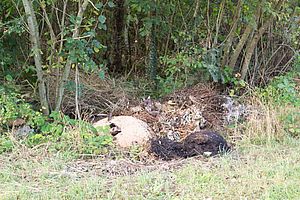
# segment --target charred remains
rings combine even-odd
[[[171,140],[166,137],[159,138],[157,139],[153,139],[150,144],[150,153],[161,159],[166,160],[170,160],[178,158],[186,158],[201,155],[208,155],[213,156],[218,154],[229,150],[229,147],[225,139],[219,134],[213,131],[198,131],[192,133],[182,140],[183,141],[178,142]]]

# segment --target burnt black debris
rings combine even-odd
[[[159,138],[157,139],[153,139],[150,144],[150,153],[154,154],[157,157],[164,160],[170,160],[178,158],[186,158],[204,154],[208,155],[213,156],[222,152],[225,152],[229,150],[229,147],[225,139],[219,134],[213,131],[198,131],[192,133],[182,140],[183,141],[178,142],[171,140],[166,137]]]
[[[186,153],[184,150],[183,144],[182,143],[171,140],[167,137],[166,136],[161,138],[151,140],[150,147],[150,153],[153,153],[155,156],[160,158],[164,160],[170,160],[181,157],[185,157]]]
[[[198,131],[200,132],[195,132],[187,136],[183,141],[183,143],[184,149],[186,153],[186,157],[190,157],[199,155],[203,155],[206,152],[210,153],[212,156],[217,154],[221,152],[228,151],[229,148],[227,143],[225,139],[219,134],[215,132],[211,131]]]

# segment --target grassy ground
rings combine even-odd
[[[150,166],[139,165],[135,163],[128,164],[120,161],[107,161],[99,159],[94,159],[86,161],[82,160],[75,161],[58,155],[52,156],[42,152],[15,152],[9,155],[0,155],[0,199],[300,199],[300,141],[293,139],[280,144],[276,143],[265,145],[252,145],[246,142],[240,144],[237,150],[220,158],[191,159],[169,163],[163,162],[155,163]]]

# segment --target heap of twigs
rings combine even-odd
[[[118,112],[127,108],[129,104],[134,104],[137,95],[133,93],[136,91],[128,86],[124,86],[122,81],[117,82],[116,80],[109,79],[101,80],[98,75],[92,74],[81,74],[79,86],[77,91],[78,95],[78,105],[83,119],[90,120],[94,117],[101,116],[105,116],[110,114],[108,113],[113,113]],[[72,88],[66,90],[65,96],[62,107],[64,113],[70,115],[76,116],[75,110],[76,106],[75,96],[76,90],[73,86]]]
[[[157,101],[150,98],[143,100],[138,106],[130,107],[119,114],[126,115],[130,115],[147,122],[149,126],[153,129],[157,136],[167,136],[173,140],[179,140],[195,130],[204,129],[220,129],[224,123],[224,119],[225,111],[222,105],[225,99],[218,93],[220,93],[216,88],[211,85],[199,84],[192,87],[177,91],[167,96],[160,101]]]
[[[119,115],[133,116],[146,122],[157,136],[167,136],[173,140],[179,140],[197,129],[219,129],[223,124],[225,112],[222,106],[224,99],[220,94],[219,90],[211,84],[198,84],[194,86],[180,90],[166,96],[160,100],[155,100],[150,97],[142,100],[137,100],[137,91],[114,81],[109,79],[101,80],[95,74],[82,74],[80,77],[80,84],[77,90],[79,99],[78,100],[80,110],[82,118],[95,121],[102,117],[109,117]],[[76,90],[74,89],[66,89],[66,96],[64,100],[63,107],[63,113],[76,115],[75,110],[76,106],[75,95]]]

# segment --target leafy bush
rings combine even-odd
[[[30,104],[26,103],[24,99],[22,99],[20,94],[14,89],[1,86],[0,91],[1,95],[0,100],[0,153],[1,153],[13,150],[13,143],[8,136],[12,130],[10,130],[9,124],[18,119],[23,119],[27,125],[35,130],[24,138],[20,142],[29,147],[33,147],[40,144],[50,142],[50,149],[57,151],[63,151],[72,150],[78,153],[85,153],[94,154],[103,153],[104,147],[112,145],[112,137],[109,133],[109,127],[101,127],[96,129],[90,123],[80,120],[71,119],[70,117],[59,112],[53,112],[48,116],[44,116],[41,112],[33,110]],[[75,136],[72,132],[76,133]]]
[[[11,151],[13,148],[13,142],[5,135],[0,135],[0,154],[2,154],[2,153]]]
[[[289,74],[282,76],[275,77],[273,81],[266,87],[262,89],[258,89],[260,97],[266,102],[273,102],[278,105],[286,104],[290,104],[294,106],[300,106],[300,97],[296,82],[295,83],[294,78],[297,74],[293,73],[289,73]]]
[[[284,123],[284,127],[285,131],[291,135],[291,136],[295,137],[299,137],[300,135],[300,112],[289,112],[291,113],[287,113],[285,116],[281,116],[281,119]]]
[[[198,60],[201,60],[201,56],[200,52],[196,51],[198,49],[195,49],[195,52],[190,52],[182,51],[178,53],[173,56],[164,56],[160,58],[161,63],[164,67],[164,69],[161,74],[162,75],[158,77],[158,83],[159,89],[161,94],[167,94],[179,88],[187,85],[192,84],[192,74],[194,73],[202,68],[202,63]]]
[[[246,83],[242,80],[239,79],[239,76],[234,75],[232,67],[220,67],[220,60],[219,55],[220,53],[218,49],[214,49],[206,50],[205,48],[193,47],[187,50],[183,50],[178,53],[172,56],[164,56],[160,58],[161,65],[165,67],[158,78],[158,87],[160,95],[164,95],[174,91],[179,88],[197,83],[201,81],[206,81],[211,80],[223,84],[232,84],[237,90],[244,87]]]
[[[8,125],[10,123],[17,119],[22,119],[26,121],[28,125],[29,125],[33,128],[37,128],[40,127],[45,124],[46,117],[43,116],[41,112],[36,111],[32,109],[30,104],[26,103],[24,99],[22,99],[21,95],[14,89],[1,86],[0,87],[0,94],[1,92],[0,101],[0,127],[7,130],[9,128]]]
[[[275,77],[266,87],[248,91],[242,98],[246,102],[248,110],[247,113],[246,121],[238,124],[233,128],[232,134],[238,134],[237,137],[241,137],[247,141],[256,144],[269,144],[288,141],[293,137],[300,138],[300,110],[299,103],[300,99],[299,86],[297,82],[299,74],[295,72],[291,72],[283,76]],[[228,126],[228,130],[232,129]]]

